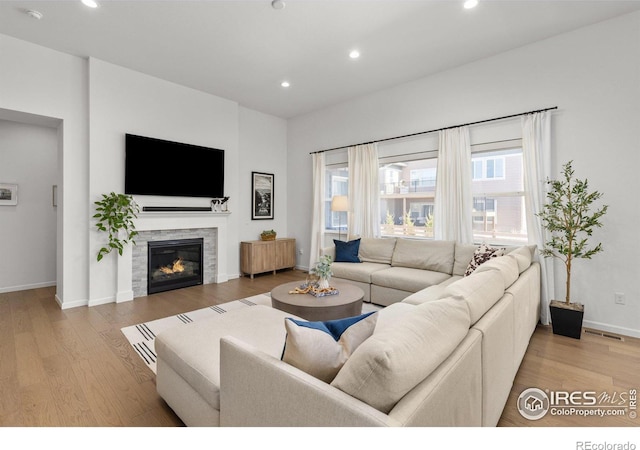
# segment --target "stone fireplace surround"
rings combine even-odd
[[[229,213],[195,212],[141,212],[135,222],[136,228],[139,234],[136,238],[136,245],[126,247],[126,252],[118,260],[118,290],[115,302],[127,301],[147,294],[147,242],[153,240],[183,239],[200,237],[204,238],[203,259],[203,284],[228,282],[226,237]]]

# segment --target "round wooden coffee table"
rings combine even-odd
[[[310,294],[289,294],[289,292],[300,286],[304,282],[298,281],[288,283],[278,286],[271,291],[272,307],[292,314],[310,321],[324,321],[356,316],[362,314],[362,305],[364,294],[363,290],[356,286],[345,282],[331,280],[330,285],[338,290],[340,294],[317,297]]]

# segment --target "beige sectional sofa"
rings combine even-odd
[[[484,263],[469,276],[455,275],[456,248],[460,247],[458,266],[463,267],[462,247],[453,243],[437,243],[434,248],[451,251],[446,264],[432,257],[428,267],[438,267],[443,271],[393,265],[386,262],[363,262],[372,269],[371,274],[391,269],[398,278],[384,285],[381,280],[391,280],[390,276],[373,277],[369,285],[374,293],[395,290],[394,299],[407,292],[405,298],[379,310],[374,333],[356,349],[330,383],[324,382],[280,360],[286,335],[284,321],[289,314],[261,305],[236,310],[208,320],[164,331],[156,337],[158,392],[187,425],[219,426],[495,426],[500,418],[515,376],[539,317],[540,280],[539,264],[532,260],[530,248],[523,247]],[[412,272],[427,285],[419,290],[397,281],[407,279]],[[375,270],[373,264],[381,264],[387,267]],[[364,245],[365,254],[374,248]],[[413,269],[433,273],[419,274]]]
[[[442,241],[396,238],[361,238],[359,252],[360,263],[334,262],[331,267],[335,278],[349,281],[361,287],[365,293],[364,301],[386,306],[403,300],[408,296],[428,287],[438,285],[444,287],[462,278],[478,246],[474,245],[465,245],[452,241]],[[322,253],[336,259],[335,245],[322,249]],[[508,251],[525,251],[520,248],[510,247]],[[533,255],[534,248],[526,246]]]

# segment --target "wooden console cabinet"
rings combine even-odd
[[[274,275],[277,270],[288,268],[294,268],[296,264],[295,243],[295,239],[289,238],[281,238],[270,241],[264,241],[260,240],[252,241],[245,241],[241,242],[241,272],[253,278],[255,274],[273,271]]]

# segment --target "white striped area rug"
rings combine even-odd
[[[200,309],[193,311],[130,326],[120,329],[140,357],[151,370],[156,374],[156,356],[154,342],[156,335],[163,330],[177,326],[180,326],[230,311],[235,309],[259,305],[271,306],[271,300],[270,293],[266,293]]]

